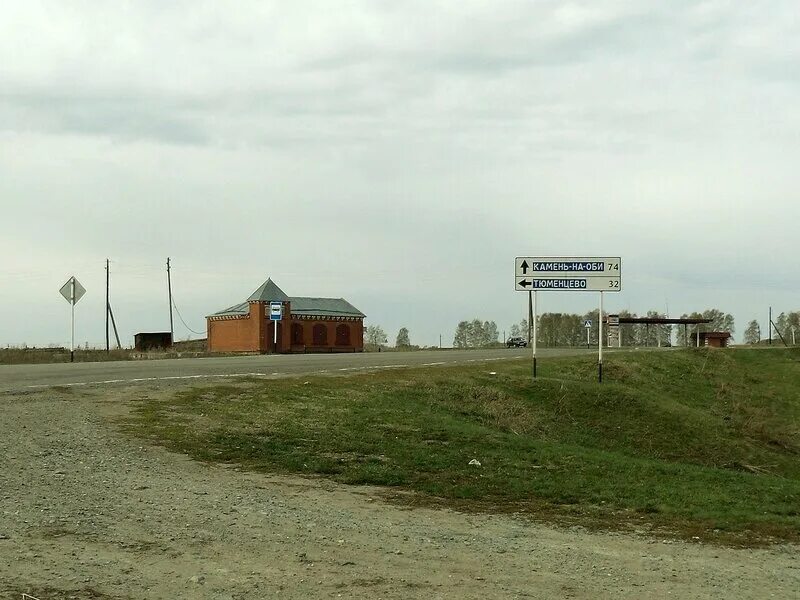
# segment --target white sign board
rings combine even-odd
[[[516,257],[515,262],[515,290],[520,291],[600,291],[617,292],[621,291],[621,257]]]
[[[585,320],[584,322],[584,326],[586,329],[590,329],[592,326],[592,320]]]
[[[282,304],[279,302],[270,302],[270,320],[277,321],[281,320],[282,316]]]
[[[85,288],[80,284],[76,278],[72,276],[59,291],[64,298],[70,303],[74,305],[81,299],[86,292]]]

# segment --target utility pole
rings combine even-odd
[[[769,310],[769,333],[768,344],[772,346],[772,308],[770,305]]]
[[[171,333],[170,344],[174,343],[174,334],[173,311],[173,307],[171,287],[170,259],[168,256],[166,265],[167,265],[168,292],[169,298],[169,304],[170,326],[170,335]]]
[[[109,328],[109,323],[110,301],[109,295],[110,281],[110,262],[108,258],[106,261],[106,300],[105,323],[105,329],[106,351],[110,353]]]
[[[116,341],[118,349],[121,349],[121,344],[112,308],[110,302],[110,262],[107,258],[106,265],[107,276],[106,281],[106,351],[110,352],[109,329],[109,318],[114,331]]]

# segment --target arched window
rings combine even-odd
[[[291,330],[292,332],[292,345],[302,345],[304,342],[304,336],[303,325],[300,323],[294,323]]]
[[[324,324],[315,324],[313,327],[313,344],[316,346],[322,346],[327,345],[327,326]]]
[[[336,346],[350,346],[350,327],[346,324],[342,323],[336,327]]]

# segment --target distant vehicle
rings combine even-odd
[[[508,348],[515,347],[527,347],[527,342],[525,338],[519,337],[512,337],[507,340],[506,344]]]

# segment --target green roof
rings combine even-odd
[[[291,297],[291,314],[322,316],[366,317],[365,315],[344,299],[304,297]]]
[[[269,278],[246,301],[217,312],[209,316],[234,316],[245,315],[249,313],[249,301],[260,301],[267,302],[274,301],[291,302],[291,314],[309,316],[332,317],[348,317],[365,318],[364,314],[343,298],[293,297],[289,297]]]
[[[273,301],[286,301],[290,298],[269,278],[248,298],[248,301],[264,301],[268,302]]]
[[[215,313],[210,316],[230,316],[247,314],[249,310],[248,306],[249,302],[244,302]]]

